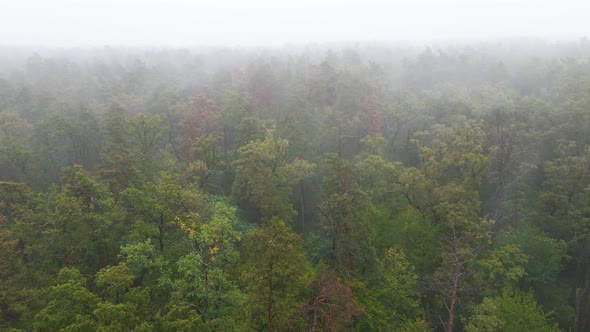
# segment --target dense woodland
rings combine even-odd
[[[0,330],[20,331],[590,331],[590,42],[584,39],[569,43],[547,43],[528,40],[470,44],[420,46],[375,44],[312,45],[269,49],[116,49],[51,49],[1,48],[0,56]]]

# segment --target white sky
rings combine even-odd
[[[327,42],[336,41],[421,41],[490,39],[508,37],[539,37],[551,39],[574,39],[590,35],[590,0],[566,0],[556,1],[534,0],[357,0],[295,0],[291,1],[271,0],[21,0],[0,0],[0,45],[86,46],[119,45],[139,46],[258,45],[281,45],[289,43]]]

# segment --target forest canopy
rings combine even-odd
[[[578,42],[502,41],[474,44],[438,44],[427,47],[385,43],[327,44],[273,48],[0,48],[0,331],[483,331],[590,331],[590,41],[581,38]]]

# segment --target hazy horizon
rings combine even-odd
[[[429,0],[407,1],[316,1],[306,0],[288,3],[265,0],[242,2],[226,0],[214,1],[149,0],[105,1],[91,0],[83,2],[72,0],[41,1],[24,0],[5,3],[0,14],[0,46],[86,47],[117,46],[141,47],[146,46],[175,47],[222,46],[226,47],[299,45],[316,43],[377,42],[426,43],[441,42],[466,42],[521,38],[535,38],[551,41],[576,40],[589,35],[590,21],[586,17],[590,9],[590,2],[577,0],[559,2],[526,0],[472,1],[462,0],[440,1]]]

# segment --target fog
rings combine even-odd
[[[571,40],[587,35],[590,27],[587,15],[590,10],[590,2],[582,0],[555,1],[515,0],[472,0],[362,1],[312,0],[290,1],[257,0],[249,1],[212,0],[198,1],[168,0],[90,0],[86,1],[66,0],[43,1],[37,0],[3,0],[0,13],[0,46],[48,46],[55,47],[90,46],[263,46],[349,41],[394,41],[417,42],[491,40],[510,37],[532,37],[550,40]]]

